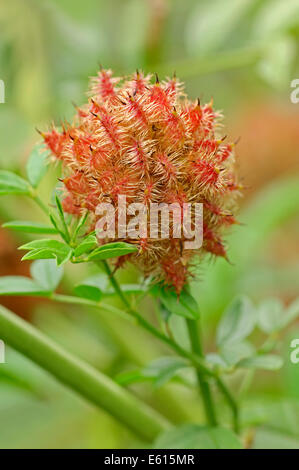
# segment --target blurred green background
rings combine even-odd
[[[35,128],[44,129],[53,121],[57,123],[72,117],[73,105],[84,103],[89,77],[96,74],[100,64],[120,74],[133,72],[136,68],[158,73],[161,78],[174,72],[185,82],[188,95],[206,101],[213,97],[216,108],[224,110],[225,120],[223,132],[235,140],[241,137],[236,149],[241,180],[249,188],[244,192],[239,219],[244,225],[236,227],[228,236],[230,264],[221,259],[198,267],[198,277],[192,288],[202,311],[206,351],[214,351],[213,335],[216,323],[224,308],[236,293],[248,294],[256,302],[268,296],[277,296],[287,305],[299,295],[299,106],[290,102],[291,80],[299,77],[299,0],[110,0],[86,0],[82,2],[71,0],[0,0],[0,78],[5,82],[5,103],[0,105],[0,167],[23,174],[27,157],[38,138]],[[7,350],[7,365],[0,367],[0,448],[130,448],[142,445],[136,438],[111,418],[66,390],[45,373],[13,351]],[[31,321],[53,338],[111,376],[142,366],[162,354],[169,353],[145,333],[110,315],[97,316],[94,312],[73,307],[54,305],[46,301],[11,297],[2,299],[3,304]],[[280,341],[285,363],[280,372],[261,372],[257,374],[250,390],[243,398],[243,421],[253,429],[253,447],[275,447],[299,448],[299,365],[292,365],[289,359],[291,338],[299,338],[299,323],[291,327]],[[137,384],[130,388],[175,422],[203,421],[204,414],[196,391],[177,383],[170,383],[158,389],[148,384]],[[21,263],[16,247],[24,240],[23,236],[0,229],[0,275],[29,273],[29,262]],[[0,222],[14,219],[42,220],[43,215],[27,199],[3,197],[0,202]],[[61,289],[65,292],[86,274],[86,268],[70,266]],[[55,168],[42,184],[42,198],[48,199],[57,177]],[[132,270],[119,274],[122,281],[136,282],[138,274]],[[184,341],[184,330],[178,317],[176,328],[180,341]],[[151,304],[145,299],[144,309],[151,318]],[[222,406],[225,421],[227,412]]]

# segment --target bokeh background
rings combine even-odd
[[[96,73],[100,64],[119,73],[129,73],[137,68],[158,73],[161,78],[174,72],[185,84],[190,97],[208,101],[213,97],[216,108],[225,110],[224,133],[239,142],[236,148],[241,179],[246,187],[239,216],[242,223],[228,234],[230,264],[223,260],[200,267],[192,290],[201,307],[206,351],[213,351],[215,326],[223,310],[235,294],[246,293],[256,302],[268,296],[279,297],[286,305],[299,295],[299,104],[290,103],[291,80],[299,77],[299,4],[298,0],[87,0],[0,0],[0,77],[5,83],[5,103],[0,105],[0,167],[24,174],[24,167],[32,146],[38,139],[35,127],[44,129],[53,121],[58,124],[73,115],[73,103],[83,104],[89,77]],[[58,384],[44,372],[12,350],[7,350],[7,364],[0,368],[0,448],[92,448],[130,448],[142,445],[137,439],[106,414],[94,408]],[[146,334],[112,315],[95,316],[94,312],[75,307],[54,305],[46,301],[27,298],[1,297],[1,303],[36,324],[39,328],[110,376],[142,366],[166,351]],[[253,447],[276,447],[299,448],[299,366],[290,363],[290,339],[299,338],[299,323],[292,326],[281,340],[281,350],[286,362],[280,372],[258,372],[248,393],[243,395],[243,420],[253,429]],[[203,421],[203,411],[196,392],[176,382],[158,388],[143,383],[130,388],[175,422]],[[25,236],[0,228],[0,275],[29,274],[29,261],[21,263],[17,248]],[[25,198],[2,197],[0,201],[0,222],[15,219],[42,220],[43,214]],[[86,268],[70,266],[60,289],[67,293],[75,282],[87,274]],[[41,196],[48,199],[57,177],[54,170],[42,183]],[[134,283],[137,275],[133,270],[118,274],[121,280]],[[176,328],[180,340],[184,342],[184,330],[178,317]],[[144,310],[151,317],[151,305],[145,301]]]

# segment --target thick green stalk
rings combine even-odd
[[[212,397],[209,384],[207,380],[205,375],[201,374],[201,372],[197,369],[196,371],[198,383],[200,388],[204,405],[206,415],[208,423],[212,426],[217,426],[217,420]],[[194,320],[188,319],[186,321],[188,329],[191,346],[193,352],[199,356],[203,358],[204,357],[197,323]]]
[[[4,342],[23,354],[49,372],[58,380],[88,400],[106,411],[146,441],[152,442],[160,433],[169,428],[169,424],[165,418],[115,383],[108,377],[80,359],[66,351],[34,327],[0,305],[0,337]]]
[[[102,302],[99,304],[91,300],[66,295],[56,294],[51,295],[52,300],[64,303],[83,305],[89,306],[95,308],[101,312],[107,311],[120,316],[136,323],[143,327],[154,336],[166,344],[179,355],[188,359],[189,359],[198,372],[207,376],[214,377],[217,385],[226,400],[232,411],[234,421],[233,426],[235,430],[239,430],[239,418],[238,405],[235,399],[231,394],[222,380],[211,370],[207,368],[203,360],[196,351],[202,350],[201,349],[200,343],[197,342],[197,346],[192,353],[182,348],[171,339],[166,336],[145,320],[139,314],[138,319],[131,315],[109,304],[106,304]]]

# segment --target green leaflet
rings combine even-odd
[[[12,230],[28,233],[52,234],[57,234],[58,232],[55,228],[38,222],[24,221],[11,221],[3,224],[2,226],[5,228],[14,229]]]
[[[44,144],[37,144],[33,149],[28,160],[26,167],[27,176],[29,181],[34,188],[36,188],[47,171],[48,163],[48,153],[45,149]]]
[[[51,290],[40,285],[33,280],[29,278],[21,276],[5,276],[0,278],[0,295],[11,295],[34,296],[44,296],[50,294]]]
[[[48,239],[43,239],[30,242],[18,248],[24,250],[30,250],[21,260],[36,259],[56,259],[58,265],[63,264],[70,259],[72,252],[71,248],[67,245],[62,242],[56,240]]]
[[[89,254],[88,259],[90,261],[104,260],[107,259],[126,255],[132,253],[139,251],[136,246],[123,242],[113,242],[99,247]]]
[[[10,171],[0,170],[0,195],[19,194],[30,195],[30,186],[27,181]]]
[[[159,436],[155,443],[154,448],[159,449],[241,449],[242,445],[236,435],[230,430],[220,427],[201,426],[196,424],[187,424],[175,428],[165,432]]]

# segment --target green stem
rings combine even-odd
[[[49,216],[49,210],[48,208],[40,198],[35,194],[33,194],[32,197],[33,199],[39,206],[46,215]]]
[[[116,292],[123,303],[129,311],[132,311],[130,303],[123,292],[118,282],[113,274],[107,261],[105,260],[101,262],[108,276],[110,282],[115,291]]]
[[[205,375],[202,375],[200,371],[198,370],[196,371],[198,383],[200,388],[205,409],[205,411],[208,423],[212,426],[217,426],[217,420],[212,397],[209,384],[207,380]],[[188,319],[186,321],[192,350],[194,353],[203,358],[204,356],[197,324],[194,320]]]
[[[222,393],[232,411],[233,417],[233,426],[235,431],[239,433],[239,412],[237,403],[226,386],[218,376],[206,365],[203,357],[199,335],[195,336],[196,332],[192,325],[192,331],[189,330],[190,338],[192,344],[193,354],[182,348],[170,338],[163,334],[148,322],[137,312],[131,308],[130,304],[113,274],[107,262],[105,260],[103,264],[112,285],[130,314],[137,320],[137,322],[153,335],[172,348],[177,354],[190,360],[200,375],[201,383],[204,381],[205,385],[203,385],[204,390],[203,395],[207,416],[211,424],[216,425],[217,421],[214,410],[211,396],[208,384],[204,378],[205,375],[215,377],[218,387]]]
[[[99,304],[92,300],[86,299],[84,298],[67,295],[53,293],[50,298],[55,301],[63,303],[72,304],[82,305],[92,307],[100,311],[100,312],[104,311],[108,311],[117,315],[133,323],[137,323],[136,322],[133,317],[127,313],[109,304],[106,304],[102,302]]]
[[[34,327],[0,305],[0,334],[3,341],[41,366],[61,382],[110,414],[142,438],[151,442],[162,432],[170,427],[166,419],[154,410],[136,398],[129,392],[123,389],[106,376],[88,364],[65,350]]]
[[[91,306],[101,311],[104,310],[103,309],[119,315],[128,320],[133,321],[141,326],[176,352],[181,356],[187,359],[197,368],[207,375],[213,376],[214,374],[205,364],[204,360],[197,356],[182,348],[171,339],[165,335],[148,322],[137,312],[132,309],[128,310],[126,314],[121,310],[108,304],[102,303],[99,304],[91,300],[74,297],[72,296],[56,294],[52,294],[51,299],[58,302]]]
[[[75,225],[72,236],[70,241],[71,243],[75,242],[79,232],[82,227],[85,223],[88,217],[88,211],[86,211],[85,214],[82,215],[80,219],[78,219]]]
[[[166,344],[177,353],[181,356],[186,358],[190,360],[195,367],[203,373],[209,375],[213,375],[213,372],[207,367],[203,358],[201,358],[197,355],[191,353],[180,346],[170,338],[156,328],[150,323],[141,315],[137,311],[132,308],[128,300],[122,290],[118,282],[114,276],[107,262],[104,261],[102,262],[107,273],[110,281],[113,287],[126,308],[129,314],[134,317],[138,324],[144,328],[154,336]]]
[[[239,419],[239,408],[237,403],[235,399],[232,395],[227,387],[220,377],[216,377],[216,381],[219,389],[222,393],[232,411],[233,417],[233,425],[234,431],[238,434],[240,430]]]
[[[263,49],[260,45],[256,47],[249,47],[225,52],[205,57],[197,58],[195,61],[194,58],[185,59],[171,63],[165,63],[156,65],[153,69],[161,76],[168,75],[171,70],[176,71],[177,76],[184,78],[188,78],[217,72],[231,69],[244,67],[256,64],[263,54]]]

